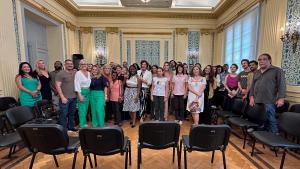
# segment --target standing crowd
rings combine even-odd
[[[84,59],[80,61],[78,70],[74,68],[73,61],[68,59],[64,61],[64,66],[59,60],[54,63],[55,70],[51,72],[48,71],[43,60],[37,60],[34,71],[29,63],[23,61],[19,66],[19,72],[16,78],[16,83],[20,91],[19,99],[22,106],[28,106],[33,107],[35,103],[40,100],[48,100],[58,105],[59,113],[59,123],[69,130],[76,131],[75,118],[78,111],[79,128],[83,128],[87,127],[87,114],[91,112],[91,121],[92,127],[103,127],[106,120],[114,119],[115,124],[121,126],[125,118],[124,114],[129,114],[131,127],[135,127],[137,118],[142,122],[149,119],[162,121],[169,120],[169,115],[173,114],[180,125],[191,114],[193,120],[193,124],[205,123],[206,124],[212,124],[212,106],[230,111],[233,100],[238,97],[248,102],[251,107],[255,104],[264,104],[267,112],[267,129],[274,133],[278,132],[277,124],[275,116],[275,108],[283,105],[286,91],[285,78],[282,69],[276,67],[271,64],[272,60],[269,54],[265,53],[258,57],[258,62],[254,60],[250,61],[246,59],[241,60],[241,64],[242,70],[238,72],[238,65],[233,63],[228,71],[229,67],[227,64],[214,66],[208,65],[202,68],[200,63],[193,64],[189,64],[178,62],[177,63],[173,60],[164,63],[163,67],[156,65],[150,65],[146,60],[142,60],[140,64],[134,63],[128,67],[126,61],[121,65],[113,63],[101,66],[89,64]]]

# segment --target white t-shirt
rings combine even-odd
[[[153,95],[156,96],[165,96],[165,89],[168,82],[166,77],[153,77],[153,86],[154,84],[153,88],[154,86],[153,91]]]

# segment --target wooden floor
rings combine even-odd
[[[226,156],[227,168],[232,169],[279,169],[282,152],[279,152],[278,157],[271,151],[267,147],[264,149],[261,144],[257,144],[256,156],[252,157],[250,155],[251,146],[247,145],[246,149],[242,149],[242,140],[231,134],[230,141],[226,151]],[[164,150],[155,150],[143,149],[142,152],[143,162],[141,166],[142,169],[176,169],[177,167],[176,163],[172,164],[172,148]],[[211,152],[193,152],[187,154],[188,168],[191,169],[223,169],[222,157],[220,152],[215,152],[215,160],[213,164],[210,163],[211,156]],[[0,149],[0,168],[28,169],[31,158],[30,154],[26,148],[17,149],[17,151],[11,159],[7,159],[8,149]],[[118,154],[116,155],[103,157],[97,156],[98,168],[105,169],[120,169],[124,168],[124,156]],[[138,130],[138,126],[132,129],[126,121],[123,126],[124,133],[132,140],[132,165],[128,168],[133,169],[137,169],[137,150]],[[34,164],[34,168],[47,169],[51,169],[56,168],[52,156],[39,153]],[[292,152],[289,152],[286,157],[284,168],[287,169],[300,169],[300,155]],[[73,156],[72,154],[65,154],[57,157],[61,169],[71,168]],[[186,120],[181,127],[181,135],[188,135],[191,123]],[[81,151],[79,151],[76,164],[76,168],[82,168],[83,162],[83,156]],[[181,166],[183,167],[183,152]],[[88,164],[86,168],[91,168]]]

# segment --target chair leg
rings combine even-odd
[[[184,148],[184,168],[187,169],[187,156],[186,151],[187,151],[185,146]]]
[[[244,139],[243,145],[243,149],[245,149],[245,146],[247,138],[247,131],[246,133],[245,129],[243,129]]]
[[[181,158],[180,157],[180,151],[179,146],[178,144],[176,148],[177,150],[177,157],[178,165],[178,169],[180,169],[181,168],[180,163]]]
[[[131,143],[130,139],[128,144],[129,148],[129,165],[131,166],[132,161],[131,158]]]
[[[278,157],[277,150],[278,152],[277,148],[274,148],[274,152],[276,157]]]
[[[86,165],[87,155],[84,155],[84,158],[83,169],[86,169]]]
[[[8,157],[8,158],[12,158],[11,157],[13,150],[13,146],[10,146]]]
[[[214,158],[215,150],[213,150],[212,153],[211,163],[215,162],[214,161]]]
[[[35,158],[37,153],[33,153],[32,156],[32,158],[30,164],[29,169],[32,169]]]
[[[128,150],[127,148],[125,155],[125,169],[129,168],[128,167]]]
[[[90,154],[86,155],[88,156],[89,162],[90,163],[90,167],[93,168],[92,160],[91,159]]]
[[[283,168],[284,163],[286,154],[286,150],[284,148],[284,150],[281,161],[280,168],[281,169]]]
[[[172,161],[174,164],[175,154],[175,146],[173,146],[173,156]]]
[[[60,167],[59,166],[57,159],[55,155],[53,155],[53,156],[55,163],[56,167]]]
[[[141,156],[140,153],[140,146],[138,142],[138,146],[137,159],[137,169],[140,169],[141,158],[140,160],[141,157],[139,156]]]
[[[97,161],[96,154],[94,154],[94,157],[95,167],[97,167]]]
[[[76,162],[78,150],[77,149],[74,153],[73,161],[72,168],[73,169],[75,169]]]
[[[225,152],[223,149],[222,151],[223,163],[224,169],[226,169],[226,165]]]
[[[251,154],[252,158],[254,154],[255,145],[256,143],[256,139],[254,138],[253,138],[253,142]]]
[[[16,149],[16,146],[18,145],[15,145],[14,144],[12,153],[15,153]]]

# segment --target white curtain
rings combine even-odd
[[[237,20],[228,27],[225,30],[225,63],[229,64],[230,65],[234,63],[240,65],[240,61],[243,59],[249,59],[250,61],[256,59],[257,43],[258,34],[259,20],[259,6],[250,11],[246,14]]]

